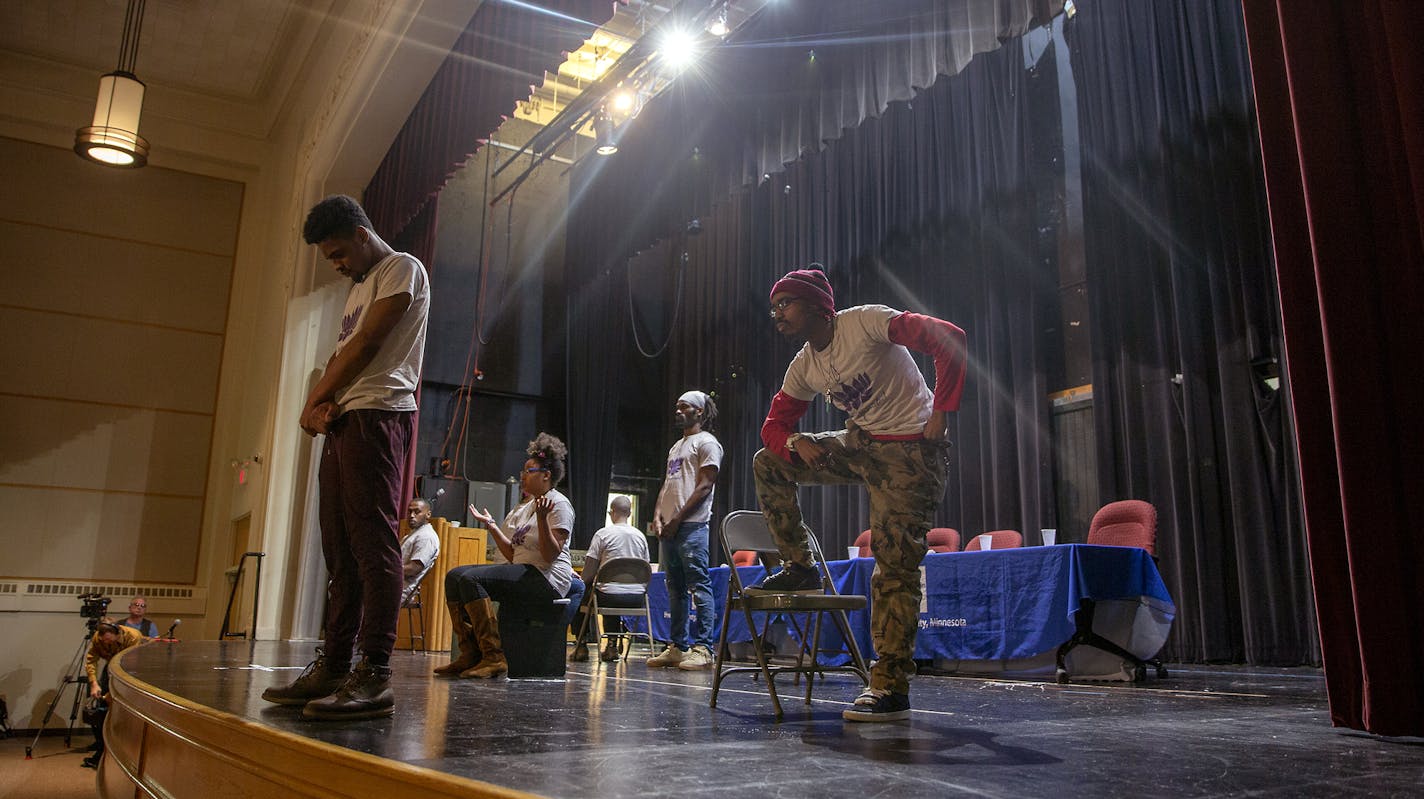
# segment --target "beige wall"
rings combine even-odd
[[[159,169],[118,172],[97,169],[64,150],[0,137],[0,161],[11,166],[0,201],[0,327],[0,365],[7,377],[0,391],[0,550],[6,553],[0,577],[193,584],[196,579],[211,438],[243,185],[234,182]]]
[[[349,0],[301,17],[314,48],[302,59],[291,92],[262,107],[217,113],[234,103],[151,86],[141,131],[152,143],[149,167],[131,172],[85,164],[69,150],[74,131],[92,112],[93,73],[0,53],[0,157],[6,166],[0,193],[0,244],[6,275],[0,294],[0,492],[0,550],[0,637],[12,644],[0,652],[0,688],[18,728],[36,726],[85,631],[73,593],[86,586],[103,590],[121,607],[138,584],[149,595],[149,615],[162,627],[181,616],[180,638],[215,638],[222,621],[234,551],[265,550],[257,637],[307,635],[320,613],[321,574],[311,492],[313,443],[294,424],[309,381],[330,351],[345,289],[299,239],[302,216],[311,203],[330,192],[358,193],[477,4],[462,0]],[[230,463],[261,457],[240,486]],[[252,617],[250,603],[234,612],[244,629]],[[256,594],[250,572],[243,596]],[[244,519],[248,538],[235,541]]]

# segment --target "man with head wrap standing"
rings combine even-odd
[[[678,667],[685,670],[702,670],[713,666],[712,636],[716,613],[708,572],[709,556],[709,530],[715,482],[724,453],[718,439],[703,428],[716,417],[717,409],[709,395],[694,389],[683,394],[676,403],[673,419],[684,435],[669,449],[666,478],[658,497],[652,528],[660,540],[660,562],[665,572],[671,620],[671,641],[663,652],[647,660],[648,667]],[[689,596],[696,610],[696,626],[689,631]]]

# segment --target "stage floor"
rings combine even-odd
[[[429,674],[444,658],[398,650],[393,659],[397,712],[389,719],[332,723],[303,720],[298,709],[274,706],[259,699],[263,688],[292,680],[313,655],[312,643],[191,642],[149,645],[124,655],[121,666],[134,680],[248,722],[398,762],[549,797],[702,796],[785,797],[1030,796],[1068,789],[1081,796],[1414,796],[1424,782],[1424,747],[1418,739],[1389,741],[1330,728],[1320,671],[1173,666],[1170,678],[1135,686],[921,676],[913,682],[913,719],[889,724],[844,723],[839,713],[860,689],[855,679],[832,675],[808,708],[788,682],[782,694],[787,717],[778,724],[763,686],[740,674],[725,681],[717,710],[708,707],[712,674],[648,668],[640,662],[571,664],[565,681],[445,680]]]

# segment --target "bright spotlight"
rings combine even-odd
[[[625,113],[632,110],[635,99],[633,93],[627,90],[620,90],[613,95],[612,102],[612,107],[614,111],[621,113]]]
[[[698,47],[697,38],[692,34],[683,30],[672,30],[665,35],[659,49],[659,55],[670,68],[679,71],[685,69],[695,61],[698,55]]]

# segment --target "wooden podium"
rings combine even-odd
[[[451,649],[452,631],[446,607],[444,580],[447,571],[459,566],[483,564],[488,562],[486,550],[488,532],[482,527],[452,526],[445,518],[434,518],[430,521],[440,541],[440,551],[435,563],[422,580],[420,586],[423,621],[423,642],[418,643],[416,648],[424,651],[447,652]],[[402,608],[398,622],[396,649],[411,649],[409,622],[410,612]],[[402,519],[400,527],[402,541],[408,532],[408,524]]]

